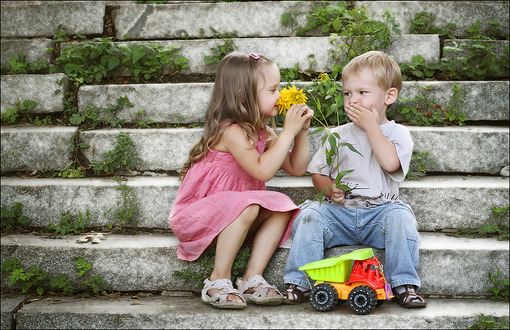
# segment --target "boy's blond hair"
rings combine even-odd
[[[402,77],[400,68],[396,61],[394,60],[385,53],[380,51],[370,51],[352,59],[342,70],[342,82],[344,83],[352,74],[358,74],[365,69],[368,69],[372,72],[376,79],[379,87],[385,91],[391,88],[396,88],[399,94],[402,86]]]

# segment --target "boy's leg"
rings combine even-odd
[[[394,203],[381,206],[362,212],[363,216],[358,226],[362,234],[362,240],[364,244],[380,249],[385,248],[385,258],[384,269],[386,277],[392,288],[404,285],[413,285],[417,287],[421,285],[417,272],[419,260],[419,252],[420,238],[417,230],[415,217],[410,207],[403,203]]]
[[[308,282],[303,272],[297,269],[307,263],[323,259],[325,249],[337,245],[352,245],[357,243],[354,239],[354,232],[352,211],[335,204],[314,202],[308,202],[301,205],[301,211],[298,217],[294,221],[291,234],[292,239],[292,243],[284,273],[284,282],[288,284],[294,284],[303,287],[309,287]]]

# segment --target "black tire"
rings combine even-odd
[[[376,307],[377,303],[377,296],[375,292],[372,288],[368,286],[363,285],[355,288],[351,291],[348,298],[348,302],[351,309],[357,314],[364,315],[370,313],[370,311]]]
[[[338,291],[330,284],[322,283],[313,287],[310,293],[310,297],[309,297],[311,305],[317,310],[323,312],[328,311],[336,305],[338,300]]]

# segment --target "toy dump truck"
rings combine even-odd
[[[328,311],[339,303],[337,302],[347,301],[351,309],[357,314],[368,314],[381,301],[393,299],[391,288],[384,275],[383,266],[375,256],[371,248],[367,248],[354,251],[350,253],[309,263],[298,269],[304,271],[306,276],[316,281],[316,282],[310,293],[310,302],[313,307],[319,311]]]

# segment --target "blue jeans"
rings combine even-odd
[[[284,273],[284,283],[310,287],[303,272],[297,269],[310,262],[324,259],[324,249],[340,245],[366,245],[378,249],[385,249],[385,263],[384,268],[386,277],[392,288],[408,284],[420,287],[420,280],[417,273],[419,258],[419,251],[420,239],[414,214],[409,206],[401,202],[378,206],[372,209],[350,209],[336,204],[325,202],[321,203],[308,201],[300,205],[301,212],[294,222],[291,233],[292,243]]]

